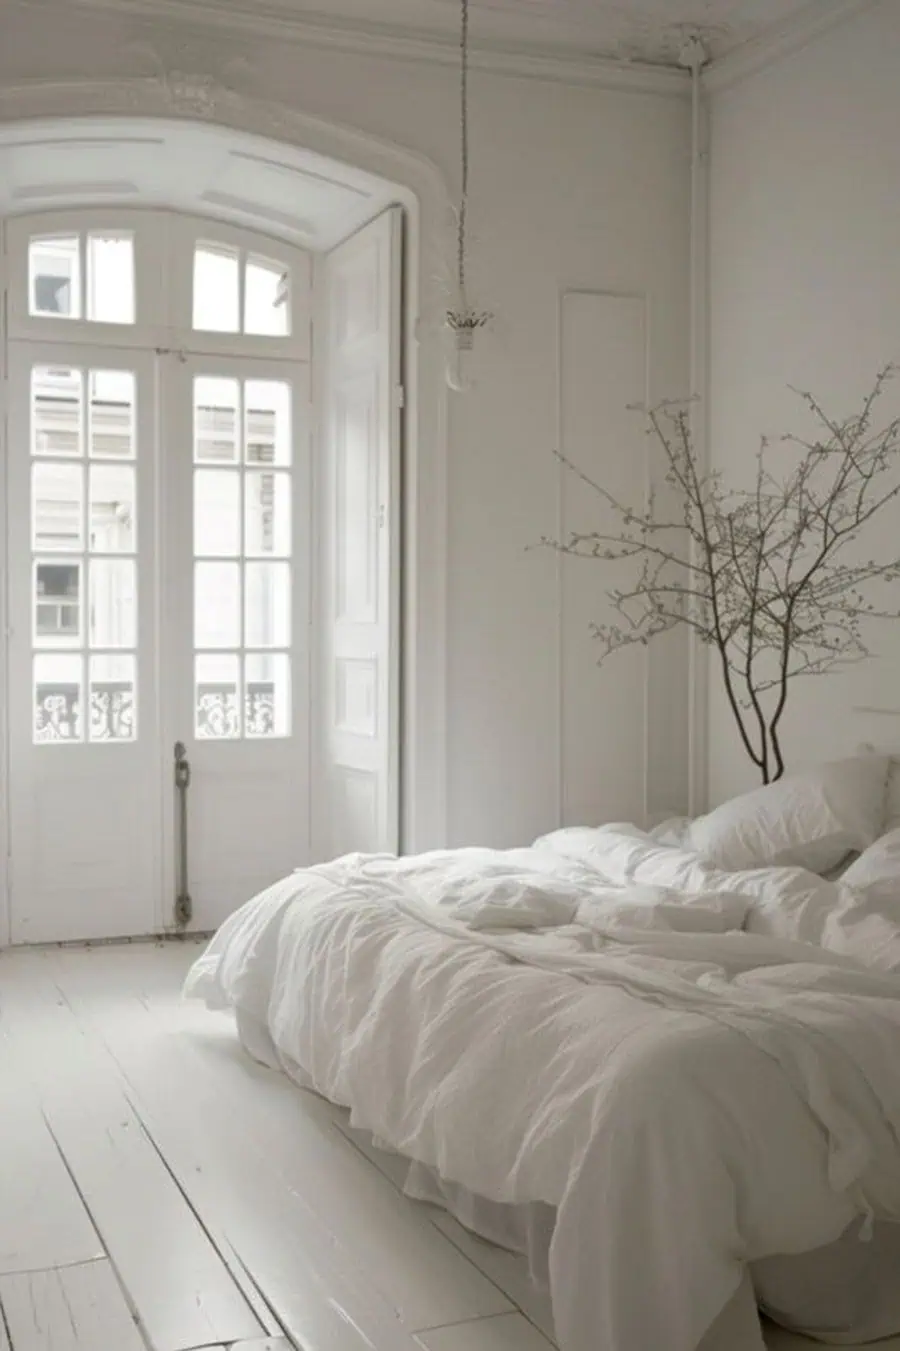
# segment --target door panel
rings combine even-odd
[[[398,685],[400,404],[401,382],[400,353],[402,211],[392,207],[327,256],[323,274],[325,338],[322,432],[318,463],[319,566],[317,592],[319,622],[318,689],[319,729],[313,799],[313,844],[315,857],[325,858],[352,851],[396,851],[399,836]]]
[[[172,394],[166,474],[169,555],[167,644],[171,653],[166,737],[170,747],[183,742],[191,767],[188,819],[188,860],[193,929],[213,929],[243,901],[307,860],[309,847],[308,757],[309,753],[309,409],[307,369],[302,363],[192,356],[179,365]]]
[[[75,346],[14,344],[11,349],[9,442],[10,744],[11,937],[17,943],[149,933],[158,927],[160,889],[158,692],[154,648],[157,596],[154,557],[156,518],[156,404],[154,358],[144,353]]]

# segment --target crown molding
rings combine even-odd
[[[704,88],[711,93],[719,93],[734,86],[777,61],[800,49],[840,24],[844,23],[879,4],[882,0],[812,0],[807,6],[792,18],[754,40],[748,41],[727,55],[711,63],[706,69],[703,76]]]
[[[287,40],[314,49],[457,68],[459,59],[457,40],[421,30],[400,33],[392,25],[334,19],[323,15],[300,15],[284,0],[231,0],[224,6],[220,0],[67,0],[70,6],[89,11],[185,24],[282,41]],[[587,57],[560,50],[482,42],[472,47],[471,66],[487,73],[609,90],[688,98],[690,90],[690,73],[675,67],[603,56]],[[876,6],[882,0],[811,0],[799,14],[712,62],[704,69],[703,86],[709,94],[724,91],[863,12]],[[49,10],[55,0],[36,0]]]
[[[400,33],[388,24],[352,22],[296,13],[281,0],[242,0],[224,5],[218,0],[68,0],[81,9],[151,19],[185,23],[283,41],[288,40],[304,46],[351,54],[458,67],[459,51],[457,40],[418,30]],[[687,72],[671,67],[608,57],[586,57],[565,52],[482,42],[472,46],[471,67],[490,73],[580,86],[679,97],[688,96],[690,84]]]

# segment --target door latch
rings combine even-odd
[[[188,805],[187,793],[191,780],[191,769],[184,744],[178,741],[174,747],[174,755],[175,767],[174,771],[175,785],[178,796],[177,827],[177,885],[174,909],[175,920],[178,928],[183,929],[192,919],[192,900],[189,892],[188,877]]]

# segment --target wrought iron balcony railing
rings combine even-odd
[[[37,686],[35,701],[35,740],[40,743],[84,740],[84,729],[80,727],[81,709],[80,689],[77,684],[43,684]],[[94,683],[90,691],[88,739],[92,742],[133,740],[134,735],[134,693],[132,684],[123,682]],[[237,695],[234,685],[208,683],[197,687],[196,724],[198,737],[209,739],[235,739],[241,735]],[[275,724],[275,682],[249,682],[244,691],[244,735],[258,737],[273,736]]]

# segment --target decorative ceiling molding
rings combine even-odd
[[[680,65],[679,56],[688,38],[701,37],[710,52],[725,51],[738,44],[747,25],[719,19],[717,6],[722,7],[724,16],[733,15],[735,5],[767,3],[763,0],[680,0],[674,5],[668,0],[497,0],[472,0],[472,7],[482,21],[488,17],[517,21],[524,41],[528,26],[552,23],[559,39],[567,32],[566,50],[573,59],[577,51],[620,61],[675,68]],[[433,0],[449,10],[458,8],[459,0]],[[541,44],[545,51],[554,43],[549,34]],[[786,0],[796,5],[804,0]],[[484,32],[478,34],[484,43]]]
[[[705,88],[712,93],[721,92],[735,85],[776,61],[800,49],[835,27],[874,7],[882,0],[817,0],[807,8],[757,39],[749,41],[737,49],[713,62],[706,68],[703,78]]]
[[[204,67],[204,52],[194,49],[195,44],[179,44],[176,64],[167,61],[153,43],[146,41],[132,41],[119,48],[120,69],[138,75],[144,75],[161,83],[172,110],[182,115],[213,119],[218,102],[224,93],[241,95],[252,87],[256,73],[252,65],[244,57],[231,60],[223,65],[215,64],[210,68],[208,56]]]
[[[272,0],[240,0],[225,7],[213,0],[67,0],[72,7],[120,15],[127,14],[155,21],[190,24],[226,32],[240,32],[259,38],[294,41],[308,47],[352,54],[459,67],[458,39],[424,31],[400,33],[389,24],[367,23],[301,15]],[[684,97],[689,95],[689,75],[679,69],[630,59],[601,56],[592,57],[484,42],[471,50],[471,67],[484,71],[574,85]]]
[[[109,14],[128,15],[155,22],[296,43],[316,49],[411,62],[424,62],[457,68],[459,60],[458,41],[452,36],[424,30],[401,32],[391,24],[298,13],[284,0],[196,0],[66,0],[66,7]],[[483,40],[471,52],[471,67],[487,72],[572,85],[688,98],[690,90],[690,73],[671,65],[650,62],[624,50],[620,56],[578,54],[571,51]],[[811,0],[803,9],[711,61],[704,71],[704,87],[710,92],[722,91],[796,50],[837,25],[878,4],[881,0]],[[201,116],[209,95],[200,87],[207,77],[185,73],[181,79],[173,70],[166,77],[174,85],[180,84],[185,105],[196,104]],[[656,32],[656,48],[662,38],[673,51],[683,26],[666,21]],[[32,0],[50,10],[58,0]],[[223,71],[217,83],[233,84]],[[710,37],[719,32],[710,27]],[[187,65],[184,73],[197,68]]]

